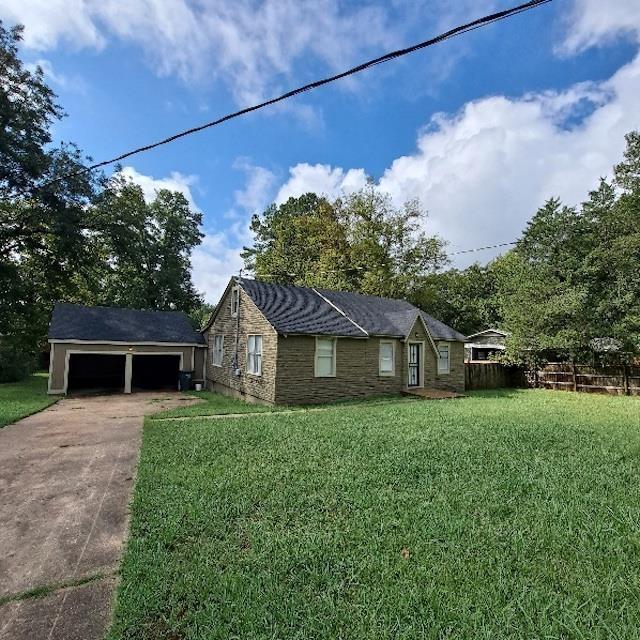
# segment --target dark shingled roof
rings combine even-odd
[[[364,333],[310,288],[274,284],[243,278],[240,283],[245,291],[278,333],[285,334],[301,334],[328,335],[350,337],[367,337]]]
[[[243,288],[277,331],[284,334],[336,335],[350,337],[383,336],[406,337],[419,313],[433,338],[454,341],[464,341],[466,337],[406,301],[352,293],[274,284],[243,278],[241,284]]]
[[[54,308],[50,324],[48,338],[54,340],[110,341],[134,343],[143,342],[205,344],[203,336],[194,329],[187,315],[181,312],[140,310],[111,307],[93,307],[64,303],[57,303]]]

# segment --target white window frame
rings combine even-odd
[[[451,351],[450,344],[446,342],[439,342],[436,344],[437,352],[437,374],[449,374],[450,372]],[[446,364],[446,368],[443,363],[443,359],[441,356],[441,349],[445,348],[447,353]]]
[[[391,377],[395,376],[395,368],[396,346],[394,340],[380,340],[379,345],[379,376],[387,376]],[[382,351],[383,345],[391,345],[391,371],[384,371],[382,367]]]
[[[247,351],[247,364],[246,369],[248,374],[258,377],[262,375],[263,340],[262,334],[247,334],[247,343],[246,347]],[[254,338],[254,350],[255,348],[255,338],[260,338],[260,348],[259,352],[255,350],[251,352],[249,347],[251,338]],[[252,361],[255,366],[252,371]]]
[[[224,334],[212,334],[211,355],[211,362],[212,366],[221,367],[223,366],[224,354]],[[219,363],[216,359],[216,351],[217,353],[216,345],[216,341],[217,337],[221,339],[220,349],[219,350],[220,358]]]
[[[318,378],[325,378],[336,377],[336,365],[337,343],[337,338],[324,336],[316,336],[315,341],[314,368],[314,376]],[[332,363],[331,372],[328,374],[323,374],[319,373],[318,362],[319,358],[326,357],[323,353],[321,356],[318,352],[318,344],[323,341],[331,341],[333,350],[332,353]]]
[[[239,309],[240,301],[240,290],[237,286],[232,289],[231,294],[231,317],[237,317]]]

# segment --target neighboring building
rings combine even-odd
[[[55,304],[49,329],[50,361],[48,390],[50,394],[61,394],[80,389],[111,389],[130,393],[134,388],[146,389],[177,388],[179,370],[192,370],[196,378],[203,380],[207,346],[201,333],[194,330],[187,315],[180,312],[150,311],[105,307],[92,307],[70,304]]]
[[[432,388],[460,391],[464,390],[464,336],[405,301],[328,290],[271,284],[244,278],[232,278],[204,333],[209,347],[206,371],[207,384],[210,389],[267,403],[290,404],[318,403],[358,397],[400,393],[411,388]]]
[[[506,349],[505,343],[508,333],[497,329],[488,329],[468,336],[465,343],[465,361],[491,361]]]

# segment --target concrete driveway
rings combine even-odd
[[[0,430],[0,604],[0,640],[79,639],[86,640],[102,638],[109,625],[117,572],[128,524],[128,509],[138,458],[143,418],[145,414],[195,401],[175,393],[139,393],[130,396],[120,395],[65,399],[46,410]],[[34,589],[41,595],[24,597]]]

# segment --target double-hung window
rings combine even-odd
[[[253,375],[261,376],[262,367],[262,335],[248,335],[247,346],[247,372]]]
[[[218,334],[213,335],[212,346],[212,365],[220,367],[222,366],[224,350],[224,335]]]
[[[438,358],[437,365],[437,370],[438,374],[446,374],[450,373],[450,345],[447,343],[439,342],[437,345]]]
[[[384,376],[393,376],[395,372],[394,361],[395,350],[394,349],[394,342],[390,340],[381,340],[379,348],[379,375]]]
[[[314,369],[315,377],[335,377],[336,373],[336,339],[332,338],[316,337],[315,352],[315,360]]]

